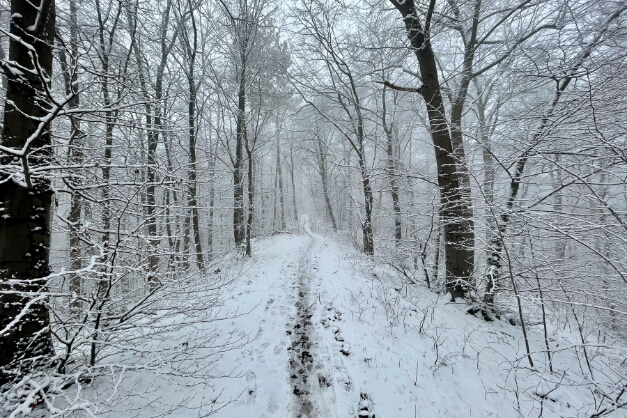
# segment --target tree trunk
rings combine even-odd
[[[190,252],[190,235],[191,215],[189,209],[189,205],[184,212],[185,216],[183,222],[183,257],[184,255],[183,264],[183,270],[189,270]],[[188,206],[189,204],[189,199],[188,201]]]
[[[9,61],[2,64],[17,71],[6,71],[8,82],[2,140],[2,146],[19,150],[27,144],[27,139],[34,137],[25,156],[21,158],[23,178],[18,174],[10,177],[3,175],[0,184],[0,204],[3,210],[0,219],[0,291],[11,290],[36,294],[46,289],[46,278],[49,274],[50,224],[51,203],[53,195],[49,180],[30,176],[30,167],[42,166],[49,163],[52,157],[50,147],[51,139],[49,122],[39,122],[34,118],[46,118],[50,111],[41,105],[46,102],[46,85],[52,74],[52,46],[55,34],[55,0],[40,0],[37,5],[21,0],[12,0],[10,33],[20,39],[21,43],[11,39],[9,46]],[[44,296],[27,297],[22,294],[10,293],[0,293],[0,329],[5,329],[21,312],[25,313],[16,325],[9,328],[0,339],[0,385],[45,364],[54,353],[49,326],[49,313]],[[34,48],[39,66],[43,71],[45,79],[41,78],[35,70],[28,47]],[[5,154],[1,157],[1,164],[17,168],[12,156]],[[20,281],[9,284],[8,280]]]
[[[382,120],[383,128],[387,138],[387,147],[386,147],[388,163],[388,172],[389,172],[394,215],[395,225],[395,241],[396,245],[399,245],[402,239],[402,223],[398,184],[397,179],[397,173],[394,155],[393,138],[393,127],[387,125],[386,92],[386,88],[384,85],[383,92]]]
[[[421,94],[425,102],[430,125],[437,166],[441,202],[439,212],[443,224],[446,272],[446,288],[453,298],[466,296],[468,284],[474,269],[474,230],[472,206],[467,196],[463,194],[464,183],[463,174],[458,168],[458,160],[454,152],[451,134],[449,130],[440,85],[436,61],[429,37],[421,25],[413,0],[406,0],[402,3],[392,0],[393,5],[399,10],[404,20],[408,37],[418,60],[422,81]]]
[[[233,165],[234,208],[233,211],[233,227],[235,247],[239,247],[243,244],[245,239],[244,206],[244,189],[243,160],[244,144],[246,141],[246,113],[245,72],[241,70],[238,97],[238,109],[236,125],[236,150]]]
[[[190,6],[189,13],[189,21],[192,27],[188,29],[184,24],[181,28],[181,41],[186,52],[187,66],[186,72],[188,87],[188,147],[189,163],[187,191],[189,213],[186,219],[186,230],[192,234],[193,240],[193,251],[195,256],[197,269],[204,271],[204,260],[200,235],[199,217],[197,191],[197,178],[198,166],[196,154],[197,131],[196,122],[197,90],[195,76],[195,65],[197,53],[198,32],[194,10]]]
[[[133,43],[133,50],[136,61],[141,90],[145,101],[144,105],[145,111],[145,126],[147,135],[147,179],[145,210],[146,218],[145,222],[149,238],[149,256],[148,277],[147,282],[154,284],[158,283],[153,278],[158,267],[158,256],[155,251],[160,241],[156,239],[157,231],[157,226],[154,214],[155,210],[155,184],[156,152],[158,140],[158,132],[154,131],[153,120],[152,102],[150,99],[147,88],[147,76],[143,65],[141,52],[139,48],[139,40]],[[127,11],[129,30],[134,38],[140,36],[136,32],[136,21],[137,17],[133,10],[129,7]]]
[[[214,245],[214,235],[215,193],[215,175],[216,171],[217,149],[218,142],[216,141],[215,149],[212,144],[210,147],[209,172],[209,204],[208,225],[207,258],[209,261],[213,259]]]
[[[189,92],[190,96],[188,106],[189,145],[189,149],[190,169],[188,175],[189,184],[188,185],[188,203],[191,214],[191,224],[194,241],[194,249],[197,267],[200,271],[204,271],[204,261],[200,236],[199,217],[197,195],[197,170],[196,147],[196,128],[195,124],[196,120],[196,92],[195,81],[193,77],[193,67],[190,66],[190,76],[188,80],[189,86]],[[192,60],[191,65],[194,65]]]
[[[273,206],[273,213],[271,225],[272,232],[276,232],[278,229],[278,217],[279,219],[278,212],[279,212],[278,207],[278,198],[277,194],[278,184],[278,167],[279,166],[275,165],[275,169],[274,184],[272,196]]]
[[[175,217],[176,221],[174,221],[176,226],[173,232],[171,222],[171,215],[170,211],[171,207],[178,207],[178,199],[175,185],[174,187],[170,186],[165,191],[165,206],[166,210],[165,217],[166,233],[167,233],[170,250],[170,254],[168,260],[168,271],[175,271],[180,262],[180,255],[179,251],[180,245],[179,222],[177,217]],[[166,138],[164,134],[164,144],[167,163],[168,173],[173,173],[173,166],[171,153],[170,138]],[[173,179],[171,176],[170,178],[171,182]],[[171,194],[173,198],[169,198]]]
[[[105,141],[104,160],[102,166],[102,177],[104,186],[102,190],[102,235],[101,239],[103,256],[100,260],[103,266],[109,255],[109,235],[111,231],[111,214],[109,194],[109,186],[111,171],[113,137],[114,125],[117,114],[111,109],[112,103],[109,82],[111,74],[109,74],[110,66],[109,59],[113,34],[109,34],[105,25],[105,21],[101,11],[103,10],[98,0],[96,0],[96,9],[98,20],[99,52],[102,68],[101,90],[103,95],[103,99],[106,110],[104,113],[105,125]],[[121,7],[119,7],[115,18],[114,27],[116,26],[121,12]],[[99,296],[102,292],[104,284],[99,282]],[[109,39],[109,44],[108,46],[105,39]]]
[[[298,224],[298,212],[297,207],[296,190],[294,172],[294,160],[293,155],[294,153],[292,144],[290,142],[290,174],[292,190],[292,196],[293,212],[294,220],[295,224]]]
[[[323,192],[325,202],[325,206],[327,214],[332,224],[333,231],[337,232],[338,228],[336,220],[331,203],[328,187],[328,183],[326,163],[326,155],[322,145],[322,139],[317,132],[317,158],[322,182]]]
[[[363,252],[368,255],[374,255],[374,244],[372,224],[372,218],[373,198],[369,174],[366,165],[365,157],[364,138],[363,119],[360,111],[358,109],[358,141],[359,145],[358,160],[361,174],[365,205],[365,218],[362,223],[363,245]]]
[[[68,217],[69,225],[70,269],[69,290],[72,295],[69,304],[70,310],[73,315],[78,315],[82,305],[80,298],[82,290],[82,281],[80,275],[75,272],[82,268],[82,262],[81,241],[79,237],[83,202],[76,190],[80,188],[82,182],[80,174],[76,174],[67,180],[72,192]],[[80,103],[77,74],[71,69],[76,68],[76,61],[78,57],[78,36],[77,7],[75,0],[70,0],[70,48],[71,58],[68,62],[66,51],[61,47],[60,58],[65,87],[66,96],[74,95],[68,103],[68,107],[72,109],[78,108]],[[70,116],[70,137],[68,147],[68,163],[77,167],[81,165],[84,158],[83,149],[85,136],[81,129],[80,119],[75,116]]]
[[[254,220],[254,171],[253,148],[249,146],[248,141],[246,143],[246,149],[248,161],[248,216],[245,233],[246,256],[252,256],[252,251],[251,242],[252,228]]]
[[[286,230],[285,209],[284,197],[283,188],[283,182],[281,162],[280,153],[280,127],[279,118],[277,114],[276,133],[277,136],[276,141],[276,161],[278,184],[279,203],[280,227],[281,232]]]

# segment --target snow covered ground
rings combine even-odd
[[[173,329],[168,337],[155,340],[155,351],[177,359],[176,367],[156,363],[135,373],[132,368],[116,380],[96,380],[79,398],[100,400],[96,415],[114,417],[145,416],[205,416],[209,414],[222,418],[241,417],[317,417],[321,418],[368,417],[590,417],[603,410],[614,418],[627,416],[624,410],[614,411],[602,392],[611,397],[620,367],[626,353],[620,346],[590,359],[598,375],[590,378],[585,367],[572,355],[578,337],[563,330],[551,334],[554,373],[547,372],[544,338],[540,328],[530,327],[530,341],[535,368],[529,367],[520,327],[502,321],[487,322],[466,313],[467,305],[453,303],[419,285],[407,286],[391,270],[378,266],[348,247],[311,232],[305,223],[302,235],[282,234],[256,241],[252,259],[237,259],[238,278],[220,293],[220,309],[209,314],[192,308],[202,305],[203,292],[198,291],[198,301],[189,300],[190,312],[164,321]],[[216,276],[230,269],[216,264]],[[121,362],[132,365],[135,360],[127,359]]]

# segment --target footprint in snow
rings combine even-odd
[[[340,353],[341,353],[345,356],[349,356],[351,353],[351,349],[350,344],[346,343],[345,343],[341,345]]]
[[[373,412],[372,413],[373,407],[373,403],[368,394],[364,392],[360,393],[360,397],[358,417],[376,418]]]
[[[246,378],[247,384],[247,392],[250,397],[254,397],[257,389],[256,380],[256,376],[254,372],[251,371],[247,374]]]
[[[345,341],[341,334],[340,330],[338,328],[335,332],[334,330],[335,338],[335,340],[339,342],[343,342]]]

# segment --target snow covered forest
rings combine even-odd
[[[0,0],[0,321],[0,416],[67,417],[379,417],[627,417],[627,3],[621,0]]]

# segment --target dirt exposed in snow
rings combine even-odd
[[[315,373],[314,366],[314,358],[312,354],[312,319],[310,295],[310,279],[309,264],[313,243],[313,239],[299,261],[300,265],[294,287],[298,297],[294,305],[296,309],[295,321],[289,324],[287,332],[291,337],[291,346],[287,348],[289,352],[289,368],[290,380],[296,400],[296,416],[304,418],[314,417],[314,407],[310,395],[315,385],[319,384],[318,379],[314,378]]]

